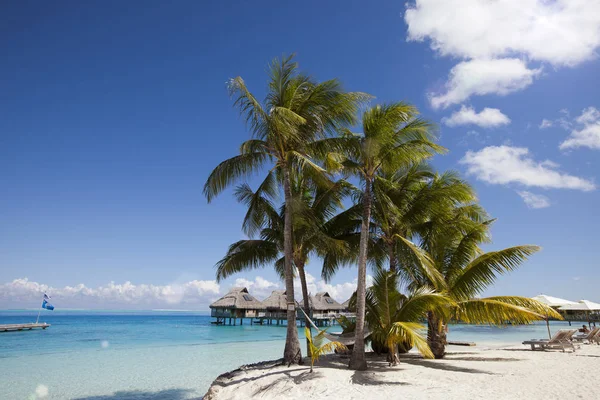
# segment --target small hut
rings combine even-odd
[[[344,306],[335,300],[326,292],[320,292],[313,296],[309,296],[309,303],[312,314],[315,317],[327,317],[333,314],[338,314],[344,310]]]
[[[264,318],[269,324],[272,323],[272,320],[276,320],[279,325],[279,320],[285,320],[287,317],[287,305],[286,290],[274,290],[262,303],[265,308]]]
[[[223,324],[226,318],[229,318],[229,323],[233,318],[235,326],[237,318],[241,318],[241,322],[243,325],[243,318],[249,318],[251,319],[259,316],[259,315],[265,308],[262,302],[251,296],[246,288],[237,287],[230,290],[230,292],[210,305],[211,313],[211,317],[217,318],[216,324]]]

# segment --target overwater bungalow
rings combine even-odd
[[[334,299],[326,292],[320,292],[313,296],[309,296],[309,303],[313,321],[317,323],[317,325],[331,323],[334,321],[334,316],[339,314],[344,311],[344,307]]]
[[[280,321],[286,320],[287,316],[287,311],[286,304],[287,306],[286,291],[284,290],[276,290],[271,293],[271,295],[261,302],[265,308],[264,316],[260,320],[261,325],[264,319],[268,324],[272,324],[274,319],[279,326]]]
[[[236,325],[238,317],[240,320],[240,324],[243,324],[243,318],[249,318],[252,322],[254,318],[263,316],[265,308],[262,302],[251,296],[246,288],[237,287],[230,290],[231,291],[210,305],[211,313],[211,317],[216,318],[213,324],[223,325],[228,318],[229,325]]]

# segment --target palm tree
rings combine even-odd
[[[246,183],[237,187],[235,193],[238,200],[249,207],[243,222],[243,230],[250,238],[233,243],[229,248],[226,255],[216,264],[217,270],[216,277],[219,281],[237,273],[273,264],[278,275],[284,280],[284,234],[285,204],[278,212],[273,204],[275,194],[261,187],[255,192]],[[306,180],[296,177],[292,184],[292,201],[294,205],[293,234],[293,262],[300,278],[304,307],[308,314],[310,307],[305,268],[311,255],[324,256],[330,254],[343,254],[349,251],[345,242],[328,236],[323,230],[323,225],[337,209],[341,208],[343,199],[353,187],[345,181],[330,182],[326,187],[311,185]],[[310,346],[307,340],[307,354],[310,354]]]
[[[325,151],[328,145],[309,147],[315,140],[323,138],[354,122],[359,103],[369,97],[361,93],[346,93],[336,79],[318,83],[311,78],[298,72],[298,67],[292,56],[272,60],[269,70],[268,92],[263,104],[249,91],[242,77],[232,78],[229,83],[230,94],[236,97],[235,104],[245,118],[253,137],[241,145],[239,155],[222,162],[212,171],[204,187],[204,193],[209,202],[233,182],[258,172],[266,166],[270,167],[266,179],[277,183],[283,190],[286,207],[284,219],[284,271],[287,302],[287,334],[283,358],[286,363],[300,363],[302,359],[296,326],[293,278],[292,212],[291,205],[291,174],[297,172],[315,181],[322,179],[325,170],[311,160],[311,151]]]
[[[331,341],[325,342],[325,336],[326,330],[320,331],[313,339],[311,331],[308,327],[305,327],[305,333],[306,339],[310,349],[309,353],[311,360],[310,374],[312,373],[314,364],[318,360],[320,356],[337,350],[340,351],[344,351],[347,349],[345,345],[337,341]]]
[[[499,275],[513,271],[529,257],[541,248],[533,245],[523,245],[485,253],[478,245],[490,242],[489,229],[492,221],[477,204],[468,204],[455,207],[444,216],[440,214],[420,226],[420,247],[405,238],[399,238],[407,249],[412,253],[413,259],[404,263],[411,270],[411,262],[429,264],[437,270],[441,279],[431,280],[426,275],[410,274],[412,281],[410,287],[430,287],[447,296],[452,300],[446,313],[430,309],[427,315],[428,325],[428,343],[435,358],[444,358],[445,352],[447,325],[450,319],[459,320],[467,323],[503,325],[507,323],[525,324],[537,320],[545,319],[547,315],[560,318],[554,310],[532,299],[516,296],[501,296],[482,298],[477,297],[488,287],[493,284]]]
[[[384,181],[379,171],[395,171],[407,165],[418,163],[445,149],[432,142],[432,125],[424,120],[417,118],[418,112],[414,106],[401,102],[387,105],[377,105],[364,112],[362,120],[363,134],[356,134],[346,131],[343,137],[337,138],[338,148],[344,149],[346,157],[340,164],[347,172],[360,178],[364,185],[362,197],[362,216],[359,247],[357,295],[357,318],[356,339],[349,365],[350,369],[363,370],[367,368],[365,357],[364,330],[366,283],[366,271],[371,213],[373,198],[373,186],[375,181]]]
[[[451,171],[440,174],[434,172],[428,164],[422,163],[402,167],[393,173],[381,171],[377,174],[382,178],[375,180],[373,187],[372,213],[370,224],[371,238],[369,259],[375,267],[381,266],[386,256],[389,263],[389,271],[396,271],[399,267],[399,254],[404,250],[404,246],[399,246],[399,237],[411,237],[413,228],[422,224],[438,211],[447,209],[449,205],[475,200],[475,194],[470,185],[460,179],[456,173]],[[331,235],[342,238],[350,243],[358,243],[362,221],[361,209],[362,201],[360,197],[356,205],[342,212],[328,222],[326,228]],[[328,255],[324,260],[322,276],[324,280],[329,281],[340,266],[352,262],[351,259],[340,259],[335,255]],[[353,253],[346,253],[352,258]]]
[[[419,323],[426,315],[429,310],[438,310],[442,312],[452,300],[441,294],[425,288],[418,289],[408,297],[399,291],[399,274],[395,271],[390,271],[383,269],[377,269],[373,279],[373,285],[367,290],[366,301],[366,320],[371,332],[371,344],[374,349],[385,349],[388,353],[388,360],[395,365],[398,360],[397,354],[399,344],[409,348],[416,346],[420,353],[427,358],[434,357],[427,343],[427,339],[420,334],[426,328]]]

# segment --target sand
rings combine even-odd
[[[223,375],[215,379],[204,400],[246,399],[250,398],[265,399],[401,399],[553,399],[600,398],[600,384],[598,380],[600,361],[600,345],[583,345],[574,353],[558,351],[531,351],[528,347],[520,345],[496,349],[481,349],[449,347],[447,358],[443,360],[426,360],[415,354],[402,355],[399,366],[389,367],[384,357],[368,353],[369,370],[364,372],[347,370],[348,359],[333,354],[321,358],[313,373],[309,373],[309,365],[287,367],[268,362],[242,368]]]

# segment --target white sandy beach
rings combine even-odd
[[[426,360],[415,354],[403,355],[399,366],[389,367],[384,357],[368,354],[369,370],[364,372],[347,370],[347,359],[332,355],[322,358],[313,373],[309,373],[309,366],[276,366],[272,363],[242,368],[217,378],[206,395],[204,400],[246,399],[250,398],[267,399],[398,399],[514,399],[518,398],[535,399],[553,399],[598,398],[600,388],[597,375],[600,362],[600,345],[583,345],[574,353],[558,351],[531,351],[528,346],[519,345],[500,349],[480,349],[451,347],[445,360]]]

